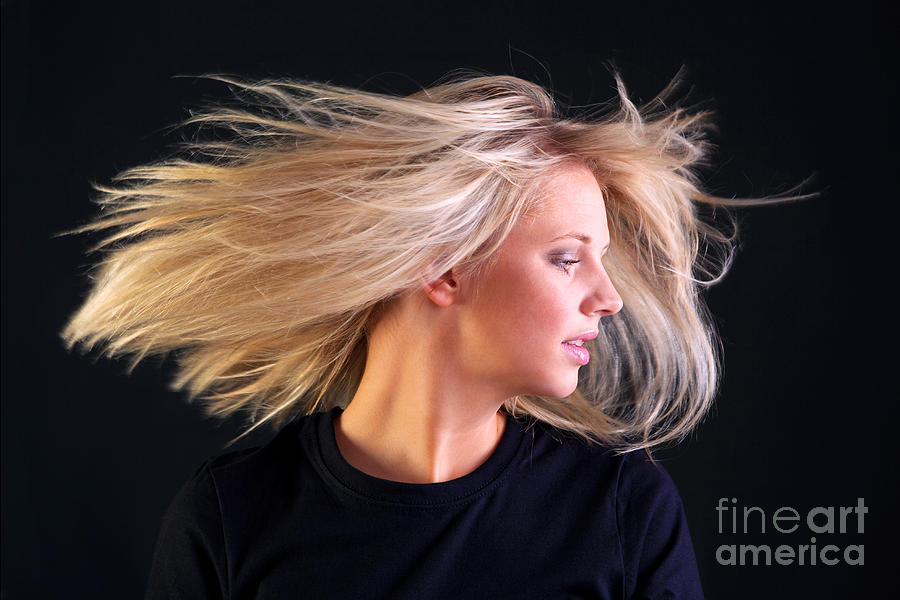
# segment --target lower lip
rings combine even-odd
[[[562,343],[563,349],[577,361],[581,365],[585,365],[589,362],[590,356],[588,350],[583,347],[566,343]]]

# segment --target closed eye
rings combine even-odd
[[[553,263],[555,265],[562,270],[567,273],[570,271],[572,265],[579,263],[581,260],[570,259],[560,258],[554,258]]]

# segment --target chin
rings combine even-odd
[[[532,395],[540,396],[548,398],[561,399],[570,396],[577,388],[578,382],[577,371],[569,378],[563,378],[559,377],[554,381],[545,381],[543,385],[537,387],[539,391],[532,392]]]
[[[565,390],[555,394],[548,396],[556,399],[561,399],[565,398],[569,396],[577,390],[577,384],[574,384],[565,388]]]

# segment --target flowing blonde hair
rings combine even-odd
[[[418,285],[421,273],[480,268],[492,257],[520,215],[539,206],[541,183],[559,166],[579,160],[593,172],[606,199],[611,237],[608,270],[626,306],[619,314],[603,319],[592,363],[583,368],[578,390],[565,399],[520,396],[507,401],[505,409],[628,451],[681,438],[697,424],[711,404],[717,382],[717,342],[698,291],[727,270],[730,240],[700,217],[701,208],[729,203],[699,191],[694,173],[704,157],[708,114],[669,108],[659,99],[639,109],[628,98],[618,77],[619,101],[606,114],[568,117],[541,86],[510,76],[468,76],[452,80],[404,98],[321,84],[278,80],[249,83],[226,78],[243,105],[198,113],[187,122],[219,132],[213,139],[192,142],[183,157],[129,169],[110,186],[97,186],[102,215],[79,231],[107,230],[90,295],[61,333],[67,344],[95,348],[110,356],[131,355],[135,364],[147,355],[177,352],[178,371],[174,386],[204,400],[208,413],[223,417],[246,411],[252,429],[266,422],[278,427],[294,416],[348,403],[357,387],[367,359],[366,330],[384,302]]]

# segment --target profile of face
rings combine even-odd
[[[602,262],[610,240],[603,194],[592,174],[585,166],[569,165],[549,176],[542,190],[546,199],[536,211],[520,218],[499,250],[495,261],[477,277],[476,293],[460,308],[460,336],[468,349],[469,367],[501,387],[507,395],[530,394],[560,398],[571,394],[577,386],[579,368],[590,360],[588,350],[580,344],[596,336],[600,319],[622,309],[622,300],[612,283]]]

